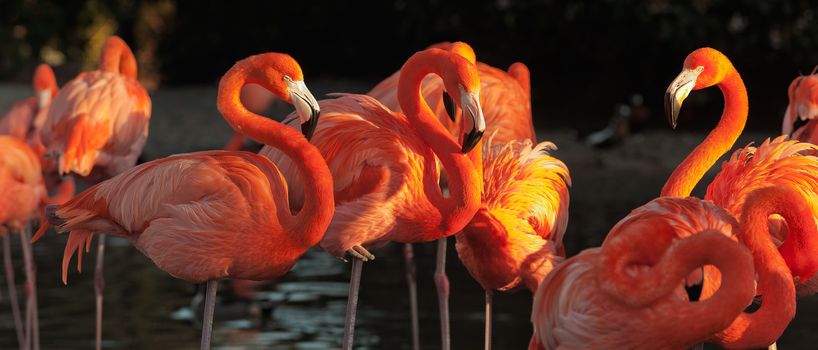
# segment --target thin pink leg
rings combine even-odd
[[[210,350],[213,322],[215,305],[215,301],[218,284],[218,280],[212,280],[207,282],[205,301],[205,306],[203,320],[202,335],[200,349],[203,350]]]
[[[485,329],[484,350],[491,350],[492,336],[492,323],[493,303],[492,298],[493,292],[490,290],[485,290]]]
[[[23,324],[20,312],[19,304],[17,298],[17,294],[15,286],[14,270],[12,265],[9,232],[8,232],[2,236],[3,252],[3,257],[6,277],[9,293],[9,298],[12,309],[12,313],[15,325],[18,341],[18,345],[23,349],[27,348],[23,331]]]
[[[420,350],[419,339],[419,325],[418,306],[416,280],[416,268],[413,255],[413,247],[411,243],[404,244],[404,255],[406,267],[406,275],[410,300],[410,309],[412,328],[412,350]]]
[[[103,269],[106,234],[98,234],[98,240],[96,262],[94,280],[96,308],[95,338],[96,350],[101,350],[102,336],[103,303],[104,279]]]
[[[354,256],[352,259],[352,268],[349,287],[348,301],[346,309],[346,316],[342,346],[342,350],[351,350],[353,343],[355,325],[360,283],[363,260]]]
[[[448,301],[449,299],[449,281],[445,272],[446,262],[447,238],[438,239],[437,251],[436,272],[435,270],[434,278],[437,289],[439,305],[441,328],[441,332],[442,350],[450,350],[449,309]]]
[[[32,350],[39,350],[40,347],[37,296],[36,279],[36,266],[34,262],[31,243],[31,225],[29,221],[25,226],[21,234],[21,242],[24,259],[24,263],[26,276],[26,285],[27,323],[27,331],[26,337],[32,341]]]

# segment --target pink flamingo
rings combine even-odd
[[[818,75],[813,71],[810,75],[797,77],[793,80],[788,89],[789,104],[784,115],[782,126],[782,133],[790,135],[794,139],[815,144],[818,143],[818,134],[815,129],[816,125],[815,119],[818,114]]]
[[[707,137],[675,170],[663,188],[662,195],[686,197],[716,160],[731,148],[742,131],[747,119],[748,105],[746,89],[740,76],[727,57],[718,51],[710,48],[702,48],[694,51],[685,59],[683,71],[670,85],[666,94],[666,112],[670,122],[674,127],[682,103],[691,91],[717,85],[724,94],[725,108],[718,125]],[[736,217],[742,217],[748,197],[754,190],[771,186],[792,188],[805,194],[810,206],[813,220],[818,217],[818,203],[815,199],[818,192],[818,159],[805,154],[815,149],[814,145],[789,141],[786,135],[764,142],[757,147],[748,146],[735,152],[729,160],[722,164],[722,170],[708,187],[705,198],[712,201]],[[707,290],[718,284],[718,272],[705,267],[706,278],[702,295],[707,296]],[[775,240],[781,242],[786,234],[786,223],[774,218],[769,225],[776,227],[772,233]],[[800,254],[807,256],[818,256],[818,250],[810,246],[803,246]],[[809,289],[814,281],[797,280],[798,289]]]
[[[260,142],[279,149],[293,159],[305,183],[303,204],[295,216],[288,204],[288,185],[274,163],[263,157],[249,152],[210,151],[176,155],[142,164],[89,188],[64,205],[47,209],[48,221],[61,232],[70,232],[62,264],[63,278],[66,282],[68,265],[74,252],[88,246],[94,234],[106,232],[128,239],[160,268],[177,278],[196,283],[207,281],[206,305],[201,349],[209,349],[217,281],[226,278],[266,280],[285,274],[306,251],[321,240],[333,214],[332,177],[318,150],[308,142],[319,114],[319,108],[303,81],[303,74],[297,62],[286,54],[269,53],[249,57],[237,63],[221,78],[217,107],[232,128]],[[250,112],[240,103],[239,94],[242,87],[250,83],[262,85],[284,101],[293,104],[302,123],[303,136],[293,129]],[[34,239],[38,238],[46,231],[41,228]]]
[[[511,65],[507,72],[476,61],[476,55],[471,46],[463,42],[442,42],[429,47],[443,49],[460,55],[476,65],[481,82],[480,100],[486,121],[487,131],[497,144],[525,140],[536,141],[531,115],[529,70],[523,63],[517,62]],[[421,93],[440,121],[452,135],[457,135],[462,125],[462,113],[456,108],[441,79],[433,74],[425,77],[421,86]],[[446,239],[440,239],[438,243],[438,262],[435,273],[435,279],[440,309],[441,335],[444,350],[450,348],[448,304],[449,292],[448,278],[445,273]],[[407,269],[407,277],[410,299],[414,349],[419,349],[419,332],[415,278],[412,245],[407,244],[404,251]],[[397,97],[397,89],[400,70],[380,83],[368,93],[393,111],[401,111]],[[444,185],[446,181],[445,175],[441,180]]]
[[[452,235],[462,229],[478,209],[481,186],[482,148],[480,141],[485,125],[479,100],[480,82],[474,65],[459,55],[438,49],[429,49],[415,54],[404,64],[398,85],[398,95],[404,114],[391,111],[368,95],[346,95],[336,99],[321,101],[322,121],[312,142],[318,147],[328,164],[335,180],[336,214],[320,246],[330,254],[341,258],[348,252],[353,258],[352,272],[343,349],[352,348],[355,315],[362,262],[375,259],[368,249],[377,248],[391,241],[406,243],[431,241]],[[453,100],[464,110],[466,126],[462,144],[458,143],[439,122],[420,94],[423,79],[428,73],[442,77],[448,91],[458,91]],[[281,154],[266,147],[260,152],[280,164],[287,179],[295,179],[295,170]],[[436,155],[449,177],[449,197],[444,196],[439,184],[439,171]],[[301,200],[295,195],[292,199],[297,207]]]
[[[58,171],[60,175],[72,172],[84,177],[92,183],[114,176],[134,166],[147,140],[151,106],[149,95],[137,80],[137,65],[132,52],[125,42],[117,36],[112,36],[107,41],[102,51],[100,69],[83,73],[65,85],[54,98],[40,133],[43,144],[46,148],[46,157],[55,160],[46,164],[46,171]],[[105,235],[99,235],[95,273],[96,315],[96,349],[101,347],[102,308],[104,281],[102,269],[104,259]]]
[[[601,248],[588,249],[558,265],[541,283],[535,294],[531,319],[535,331],[528,349],[685,349],[728,327],[752,300],[754,294],[752,257],[746,249],[729,238],[738,226],[731,215],[709,202],[693,198],[661,197],[635,210],[613,228]],[[705,265],[713,265],[722,272],[722,284],[709,299],[693,303],[688,300],[681,283],[691,271]]]
[[[546,152],[556,148],[552,143],[544,142],[533,147],[529,140],[495,144],[491,138],[487,143],[484,162],[482,206],[474,217],[461,232],[455,235],[458,256],[472,276],[485,290],[486,304],[485,349],[491,349],[492,290],[508,291],[521,283],[533,292],[548,273],[564,259],[563,235],[567,226],[568,214],[570,177],[566,165]]]
[[[40,164],[36,153],[23,142],[15,137],[0,135],[0,204],[0,234],[3,240],[3,251],[6,277],[19,346],[23,349],[28,349],[30,345],[35,349],[39,349],[39,330],[36,292],[36,279],[30,242],[31,236],[29,220],[34,217],[41,203],[47,200]],[[25,266],[27,299],[26,304],[26,323],[24,335],[16,294],[9,239],[9,233],[20,233]]]
[[[11,108],[0,120],[0,135],[9,135],[17,138],[31,145],[35,142],[35,131],[40,127],[44,121],[45,113],[48,109],[54,96],[59,89],[52,69],[47,64],[41,64],[36,68],[33,81],[35,96],[14,103]]]

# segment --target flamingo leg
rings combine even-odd
[[[9,232],[6,232],[6,234],[2,235],[3,253],[3,257],[5,270],[6,280],[9,291],[9,299],[12,309],[12,313],[15,325],[18,341],[18,345],[23,349],[27,348],[23,332],[23,326],[15,285],[14,270],[12,265]]]
[[[203,318],[201,345],[200,346],[201,350],[210,350],[215,304],[215,300],[218,284],[218,280],[211,280],[207,282],[205,301],[205,306]]]
[[[490,290],[485,290],[485,329],[484,350],[491,350],[492,332],[492,318],[493,298],[492,300],[493,292]]]
[[[39,350],[39,332],[38,311],[37,300],[36,277],[36,266],[34,262],[31,243],[31,225],[29,221],[25,226],[21,234],[21,242],[24,260],[26,279],[25,289],[26,291],[26,307],[27,311],[26,320],[26,339],[32,341],[32,350]]]
[[[445,272],[446,262],[447,238],[438,239],[436,267],[434,278],[437,289],[439,305],[441,328],[441,334],[442,350],[450,350],[449,314],[449,307],[448,303],[449,297],[449,281]]]
[[[106,234],[99,234],[98,237],[97,253],[94,280],[96,308],[96,319],[95,338],[96,350],[101,350],[102,334],[103,299],[104,283],[103,267],[105,247],[105,242]]]
[[[352,268],[349,287],[348,301],[346,309],[346,316],[342,346],[342,350],[352,350],[354,331],[358,299],[360,286],[361,272],[364,259],[353,257],[352,264]]]
[[[419,339],[419,325],[418,306],[416,280],[416,268],[413,255],[413,248],[411,243],[404,244],[404,256],[406,267],[406,275],[410,300],[410,309],[412,328],[412,350],[420,350]]]

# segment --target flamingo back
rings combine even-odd
[[[61,173],[74,172],[87,177],[95,166],[103,167],[108,176],[113,176],[133,166],[142,150],[148,134],[148,127],[151,111],[151,102],[146,91],[136,80],[114,73],[99,71],[93,71],[82,74],[67,84],[54,98],[43,126],[41,137],[48,154],[55,154],[59,156],[59,167]]]
[[[81,249],[95,232],[108,232],[127,238],[162,269],[175,277],[188,281],[197,282],[226,277],[255,280],[268,279],[286,273],[295,261],[291,247],[295,242],[282,232],[284,223],[292,217],[287,202],[287,185],[275,165],[265,158],[252,153],[240,152],[208,151],[173,156],[139,165],[93,187],[58,208],[55,213],[59,223],[58,230],[71,232],[63,261],[64,275],[75,250]],[[279,221],[269,219],[271,212],[277,214]]]

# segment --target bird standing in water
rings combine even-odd
[[[75,252],[89,245],[94,234],[108,232],[130,241],[159,267],[173,276],[193,283],[208,282],[202,342],[202,349],[209,349],[217,281],[226,278],[266,280],[285,274],[306,251],[321,240],[334,212],[331,174],[317,149],[308,142],[319,116],[319,107],[304,83],[302,70],[288,54],[268,53],[249,57],[239,62],[224,75],[219,85],[218,108],[232,128],[253,139],[278,149],[293,159],[304,182],[303,204],[294,216],[288,202],[288,186],[275,164],[261,156],[247,152],[211,151],[176,155],[142,164],[90,188],[62,206],[48,208],[48,221],[61,232],[70,232],[63,259],[63,280],[67,278],[68,263]],[[283,100],[294,105],[302,125],[303,136],[294,129],[248,111],[240,102],[239,92],[243,86],[252,83],[262,85]],[[46,232],[42,228],[34,239]]]

